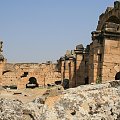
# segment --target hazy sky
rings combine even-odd
[[[95,30],[96,28],[99,16],[102,12],[104,12],[108,5],[109,6],[113,6],[114,2],[114,0],[0,0],[0,39],[4,42],[3,47],[4,52],[3,53],[6,58],[7,58],[8,62],[44,62],[47,60],[55,61],[65,54],[66,50],[70,50],[75,48],[75,46],[82,43],[85,46],[91,42],[91,32]]]

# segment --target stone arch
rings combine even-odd
[[[118,17],[114,16],[110,16],[107,21],[106,19],[106,22],[112,22],[113,23],[120,24],[120,19]]]
[[[30,77],[29,79],[29,83],[26,84],[26,88],[34,88],[39,86],[36,78],[34,77]]]
[[[88,77],[89,76],[85,77],[85,84],[89,84],[89,78]]]
[[[13,72],[11,70],[6,70],[2,72],[2,75],[6,74],[4,73]]]
[[[115,80],[120,80],[120,71],[118,72],[117,72],[115,76]]]
[[[56,80],[58,81],[55,81],[56,86],[57,85],[61,85],[62,81],[60,80]]]
[[[118,24],[120,24],[120,9],[113,8],[109,10],[108,9],[110,8],[107,8],[106,12],[100,15],[98,24],[97,29],[97,31],[101,31],[103,27],[106,22],[110,22]]]

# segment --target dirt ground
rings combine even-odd
[[[36,98],[42,95],[46,92],[47,88],[36,88],[34,89],[29,89],[15,90],[5,90],[7,89],[3,90],[0,90],[0,98],[17,99],[23,102],[23,103],[27,103],[32,101]]]
[[[58,101],[59,99],[62,95],[63,94],[59,94],[58,91],[59,91],[57,87],[54,87],[49,89],[47,88],[38,88],[30,89],[30,88],[19,90],[15,89],[17,90],[13,89],[8,89],[0,90],[0,98],[14,99],[18,99],[19,100],[23,102],[21,103],[27,103],[32,101],[46,93],[47,91],[51,91],[45,102],[46,105],[50,107],[49,108],[54,105],[55,101]]]

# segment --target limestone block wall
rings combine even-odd
[[[76,61],[76,85],[78,86],[84,84],[85,84],[85,58],[84,54],[77,54]]]
[[[103,69],[102,73],[103,75],[102,77],[104,82],[106,80],[111,80],[115,79],[115,77],[116,73],[120,71],[120,39],[115,40],[107,39],[106,38],[105,43],[104,56]]]
[[[27,83],[29,83],[29,79],[32,77],[36,78],[37,82],[40,86],[43,86],[48,84],[55,83],[55,81],[60,80],[61,80],[61,73],[56,70],[56,64],[49,64],[43,63],[45,64],[31,63],[15,63],[17,64],[6,63],[6,65],[4,67],[2,74],[2,80],[1,82],[2,86],[16,85],[20,88],[25,88]]]
[[[96,81],[97,78],[102,76],[102,67],[104,66],[102,66],[104,54],[104,45],[103,47],[104,41],[94,38],[93,41],[90,46],[89,61],[89,71],[88,69],[89,75],[89,83],[97,82]],[[93,37],[96,36],[97,33],[95,33],[94,32]]]

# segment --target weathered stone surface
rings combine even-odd
[[[22,107],[23,105],[21,101],[17,100],[10,100],[3,98],[5,99],[1,98],[0,99],[0,120],[22,120],[22,114],[23,116]]]
[[[61,80],[61,73],[57,71],[56,64],[54,63],[49,63],[51,64],[45,63],[40,64],[38,63],[14,63],[16,64],[8,63],[4,64],[6,65],[2,64],[1,63],[0,68],[1,70],[1,65],[3,65],[3,68],[1,72],[2,76],[0,77],[3,79],[0,79],[0,85],[5,86],[7,86],[16,85],[18,89],[22,89],[26,88],[26,84],[29,83],[30,78],[33,78],[34,77],[39,86],[46,86],[48,84],[55,83],[55,81]]]
[[[112,80],[114,80],[116,75],[120,70],[120,1],[115,1],[114,3],[114,7],[107,7],[106,11],[100,15],[96,31],[93,31],[92,34],[92,42],[85,48],[81,45],[77,45],[75,50],[74,61],[71,61],[73,62],[75,67],[69,67],[67,66],[70,64],[65,64],[69,62],[72,63],[68,57],[67,59],[64,57],[61,62],[62,63],[61,68],[62,72],[61,73],[63,79],[69,79],[69,87],[71,87],[71,81],[75,80],[75,83],[73,83],[77,86],[84,84],[93,83],[93,82],[96,83],[98,77],[102,79],[101,80],[102,82]],[[72,68],[72,72],[71,73],[71,68]]]

